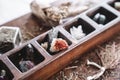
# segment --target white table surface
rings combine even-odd
[[[31,1],[34,1],[32,0],[0,0],[0,25],[10,21],[21,16],[26,14],[32,11],[30,9],[30,5]],[[49,3],[55,0],[39,0],[43,3]]]

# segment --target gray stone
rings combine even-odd
[[[21,40],[21,33],[19,28],[17,27],[13,27],[3,26],[1,27],[0,28],[0,53],[4,53],[12,49],[20,44]]]

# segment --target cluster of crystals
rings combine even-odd
[[[35,65],[33,61],[34,59],[34,55],[33,57],[34,50],[31,44],[28,44],[26,47],[26,55],[24,59],[22,58],[20,62],[19,63],[20,68],[22,72],[25,72],[34,67]]]
[[[70,32],[73,37],[78,40],[82,38],[87,34],[83,33],[82,26],[80,24],[78,27],[72,26],[74,27],[70,28]]]
[[[48,42],[41,43],[41,46],[47,50],[54,53],[54,52],[58,52],[62,50],[64,50],[68,48],[68,44],[67,41],[61,38],[58,38],[58,29],[57,31],[54,27],[50,33],[49,31],[48,38]]]

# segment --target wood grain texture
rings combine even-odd
[[[68,27],[70,27],[69,24],[71,24],[74,22],[74,18],[73,21],[69,21],[66,23],[55,27],[61,32],[60,38],[61,37],[67,40],[70,44],[67,50],[62,51],[54,55],[49,55],[51,54],[39,45],[41,44],[37,41],[40,40],[40,41],[44,40],[45,36],[47,35],[51,28],[50,26],[46,26],[43,22],[30,13],[25,15],[19,18],[9,22],[5,24],[2,25],[7,26],[16,26],[20,28],[22,33],[23,40],[23,44],[22,45],[17,47],[12,50],[7,52],[0,56],[0,60],[3,61],[8,68],[14,76],[13,80],[46,80],[53,75],[59,71],[64,68],[69,64],[78,58],[83,54],[88,51],[96,47],[96,46],[105,42],[111,38],[115,35],[120,32],[120,21],[117,21],[119,19],[116,19],[117,17],[116,15],[115,18],[116,20],[111,23],[111,25],[110,25],[108,21],[108,25],[107,26],[112,26],[110,28],[89,39],[87,39],[91,36],[86,36],[85,39],[88,40],[82,43],[81,42],[75,43],[74,43],[75,41],[74,40],[69,33],[68,28],[65,29],[64,26],[68,25]],[[26,71],[28,72],[23,73],[17,68],[9,58],[9,56],[16,54],[25,47],[29,43],[33,45],[36,50],[45,58],[44,61],[40,62],[40,63],[30,70]],[[91,20],[87,18],[85,18],[86,20],[85,22],[89,23],[91,25],[86,25],[88,26],[92,25],[93,28],[94,24],[98,26],[94,27],[96,29],[92,32],[99,30],[100,30],[99,25],[94,22]],[[107,27],[105,26],[100,26],[104,28],[103,29]],[[76,25],[80,25],[81,24],[75,23]],[[79,18],[80,18],[80,15],[76,17]],[[111,8],[108,7],[109,11]],[[85,30],[89,30],[85,28]],[[99,31],[95,33],[97,34]],[[105,14],[107,14],[110,12],[108,11],[109,12]],[[91,34],[93,33],[88,33]],[[114,22],[114,26],[113,24]],[[91,29],[90,27],[89,29]],[[112,22],[112,19],[111,20]]]
[[[55,60],[43,68],[37,71],[29,77],[28,77],[23,80],[47,80],[48,78],[56,73],[67,66],[69,64],[71,63],[69,62],[72,62],[76,59],[80,57],[81,55],[90,50],[96,47],[96,46],[105,42],[111,38],[119,32],[120,32],[120,23],[119,23],[115,25],[111,28],[107,30],[100,34],[88,41],[87,41],[81,45],[78,46],[67,53],[63,56],[62,56],[59,58]],[[31,77],[33,78],[30,78]]]

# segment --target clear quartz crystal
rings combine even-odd
[[[80,25],[76,28],[74,25],[71,29],[70,27],[70,32],[73,37],[78,40],[84,37],[85,35],[85,33],[83,33],[82,26]]]
[[[15,42],[17,39],[18,34],[21,40],[21,36],[20,29],[17,27],[3,26],[1,27],[0,28],[0,38],[1,36],[0,41],[1,43],[2,41],[5,42],[6,41],[7,42],[11,42],[15,45],[16,45]]]
[[[50,31],[48,35],[49,39],[49,43],[50,42],[54,39],[52,38],[57,38],[58,36],[58,30],[53,27],[51,31]]]

